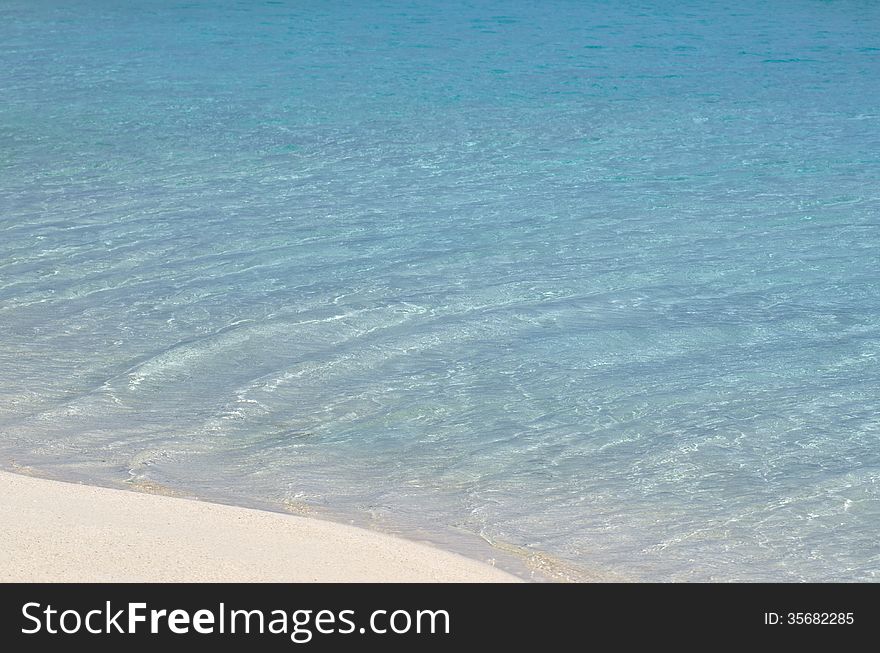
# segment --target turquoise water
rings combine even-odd
[[[544,553],[569,565],[644,580],[877,580],[880,560],[880,4],[866,1],[705,2],[487,1],[68,2],[5,0],[0,4],[0,434],[3,460],[71,477],[158,483],[194,493],[276,505],[305,503],[405,532],[488,540]]]

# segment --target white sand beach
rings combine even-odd
[[[516,577],[481,562],[426,545],[351,526],[316,519],[165,496],[48,480],[0,471],[0,581],[5,582],[224,582],[519,582]]]

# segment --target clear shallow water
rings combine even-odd
[[[6,1],[0,7],[0,431],[5,458],[68,474],[161,483],[193,492],[273,503],[305,502],[418,532],[462,532],[547,553],[569,563],[646,580],[873,580],[880,574],[880,107],[880,6],[871,2],[692,3],[496,2],[39,2]]]

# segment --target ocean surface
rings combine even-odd
[[[444,542],[489,542],[581,572],[648,581],[869,581],[880,577],[880,3],[870,1],[604,2],[593,0],[231,1],[1,0],[0,5],[0,449],[3,465],[103,483],[131,483],[285,509],[329,511],[366,525]]]

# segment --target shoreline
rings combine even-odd
[[[305,516],[286,514],[170,496],[59,481],[0,470],[0,582],[524,582],[521,578],[471,558],[425,544],[357,527]]]

